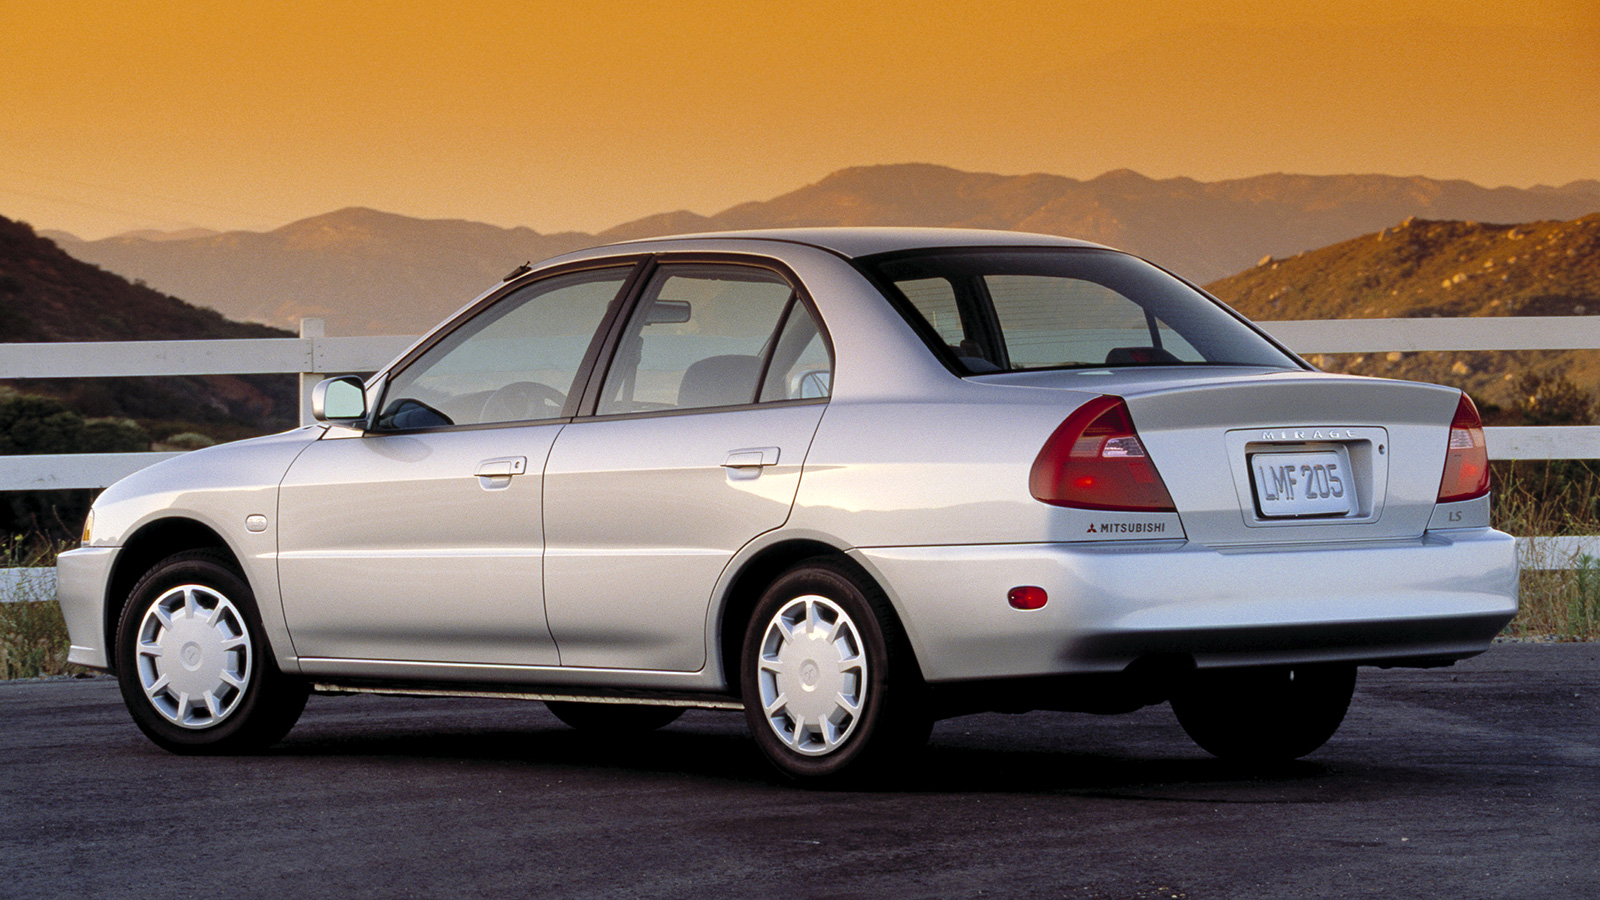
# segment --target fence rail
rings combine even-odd
[[[1600,316],[1557,316],[1549,317],[1486,317],[1435,319],[1363,319],[1272,321],[1256,323],[1300,354],[1397,352],[1551,350],[1600,349]]]
[[[0,380],[10,379],[247,374],[296,374],[300,381],[300,420],[310,422],[309,392],[323,376],[375,371],[416,341],[414,336],[326,337],[321,319],[302,320],[300,337],[276,339],[0,344]],[[1258,323],[1275,337],[1301,354],[1521,350],[1600,349],[1600,316],[1270,321]],[[0,457],[0,492],[104,487],[139,469],[178,454],[169,453],[43,455]],[[1491,459],[1509,460],[1600,459],[1600,426],[1486,427],[1485,434]],[[1600,558],[1600,536],[1521,539],[1526,563],[1551,568],[1550,560],[1569,560],[1584,552]],[[0,576],[0,591],[18,576]]]

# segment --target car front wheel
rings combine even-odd
[[[123,699],[138,727],[156,744],[175,753],[229,753],[262,750],[284,737],[298,719],[309,694],[305,683],[282,674],[275,665],[262,632],[252,591],[226,558],[214,551],[198,550],[176,554],[157,564],[138,581],[122,614],[117,635],[117,673]]]
[[[1352,697],[1356,678],[1356,667],[1345,663],[1206,671],[1197,672],[1190,683],[1172,697],[1170,702],[1181,726],[1199,746],[1219,758],[1247,762],[1271,762],[1298,759],[1321,747],[1339,729]]]
[[[908,644],[886,599],[874,584],[843,566],[820,560],[797,567],[779,578],[761,597],[745,635],[741,667],[741,690],[749,727],[765,755],[785,775],[805,782],[856,780],[900,766],[926,742],[932,726],[922,681]]]

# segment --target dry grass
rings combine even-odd
[[[1519,536],[1600,535],[1600,461],[1556,461],[1544,463],[1495,463],[1493,522],[1497,528]],[[1508,635],[1563,640],[1600,640],[1600,561],[1587,555],[1565,558],[1557,548],[1535,544],[1530,565],[1521,572],[1521,612],[1507,628]]]
[[[66,663],[69,640],[61,610],[56,600],[47,596],[36,586],[25,583],[11,589],[15,595],[0,599],[0,622],[0,678],[13,679],[79,673],[87,670]],[[51,566],[61,547],[16,537],[0,540],[0,568],[26,568]]]
[[[59,605],[54,600],[0,603],[0,676],[7,680],[77,673],[85,670],[67,663],[68,635]]]
[[[1515,637],[1570,641],[1600,640],[1600,560],[1582,556],[1580,567],[1571,570],[1524,569],[1521,574],[1521,609],[1518,615],[1507,627],[1505,634]]]

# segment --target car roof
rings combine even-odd
[[[645,238],[605,245],[609,250],[637,245],[742,240],[790,243],[820,248],[848,258],[853,258],[903,250],[948,247],[972,247],[995,246],[1105,248],[1099,244],[1057,236],[997,230],[923,227],[806,227],[794,228],[724,231]]]

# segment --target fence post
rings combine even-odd
[[[299,404],[300,408],[299,421],[301,425],[313,424],[314,420],[311,410],[311,398],[312,388],[324,377],[318,372],[303,372],[298,375],[299,385]],[[299,337],[303,340],[311,340],[313,347],[310,355],[312,368],[316,368],[315,339],[325,337],[325,320],[321,318],[301,318],[299,328]]]

